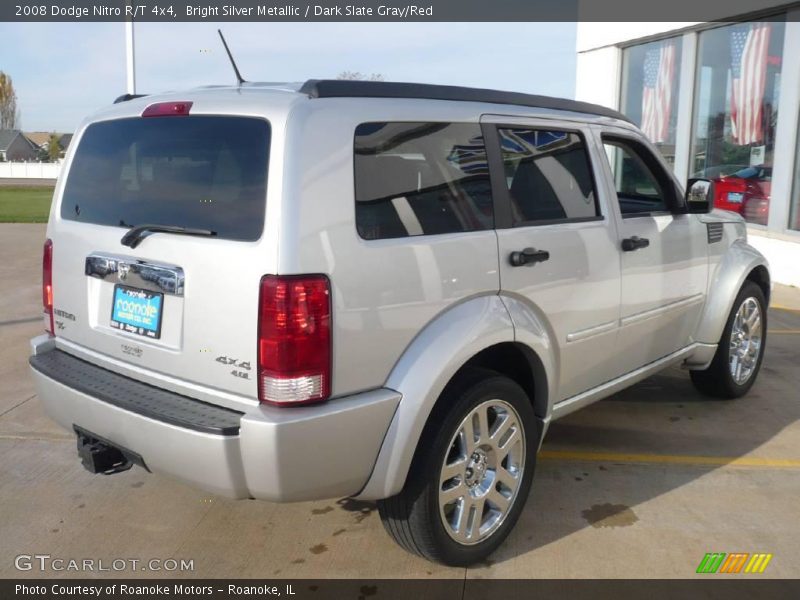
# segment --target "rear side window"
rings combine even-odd
[[[540,222],[593,219],[599,215],[590,165],[584,142],[578,134],[572,132],[519,128],[500,128],[499,133],[505,178],[510,198],[512,222],[515,226]]]
[[[88,223],[125,227],[147,224],[170,225],[211,230],[221,238],[237,240],[257,240],[263,232],[270,130],[267,121],[255,118],[210,116],[169,117],[124,119],[95,123],[87,128],[79,144],[68,175],[61,205],[61,218]]]
[[[361,124],[356,129],[354,153],[356,209],[356,224],[359,236],[369,240],[484,230],[493,228],[492,197],[484,141],[478,124],[382,122]]]

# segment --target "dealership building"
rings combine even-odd
[[[719,15],[730,22],[632,23],[578,23],[576,98],[618,109],[635,121],[651,139],[682,182],[697,176],[715,181],[714,205],[740,213],[747,221],[749,241],[767,256],[776,282],[800,286],[800,116],[800,6],[764,0],[759,4],[773,6],[754,15]]]

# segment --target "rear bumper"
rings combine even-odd
[[[381,389],[342,398],[317,406],[286,408],[253,405],[241,413],[210,405],[150,386],[78,359],[55,348],[47,335],[32,340],[31,366],[39,396],[49,416],[71,432],[76,425],[140,455],[150,471],[168,475],[216,494],[236,498],[255,498],[276,501],[296,501],[349,496],[358,493],[369,478],[384,437],[400,399],[400,394],[392,390]]]

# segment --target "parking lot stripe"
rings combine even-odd
[[[669,464],[707,466],[729,466],[759,468],[800,468],[800,460],[794,459],[781,459],[750,457],[730,457],[646,454],[605,452],[559,451],[541,450],[538,457],[547,460],[555,460],[605,462]]]
[[[796,308],[793,308],[777,304],[773,304],[768,308],[773,309],[784,311],[792,312],[796,313],[800,313],[800,309]]]
[[[8,326],[20,324],[29,323],[42,320],[42,316],[38,316],[34,317],[31,317],[12,320],[0,321],[0,326]]]
[[[800,329],[778,329],[776,330],[768,330],[768,334],[772,335],[773,334],[800,334]]]

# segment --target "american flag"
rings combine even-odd
[[[642,131],[655,143],[662,143],[668,141],[673,91],[673,80],[675,75],[676,45],[676,40],[665,40],[648,49],[646,53],[643,67],[644,75],[644,87],[642,101]]]
[[[771,28],[770,23],[751,23],[733,26],[730,35],[731,59],[731,126],[733,142],[742,145],[762,142],[763,137],[763,103],[765,90],[769,40]]]

